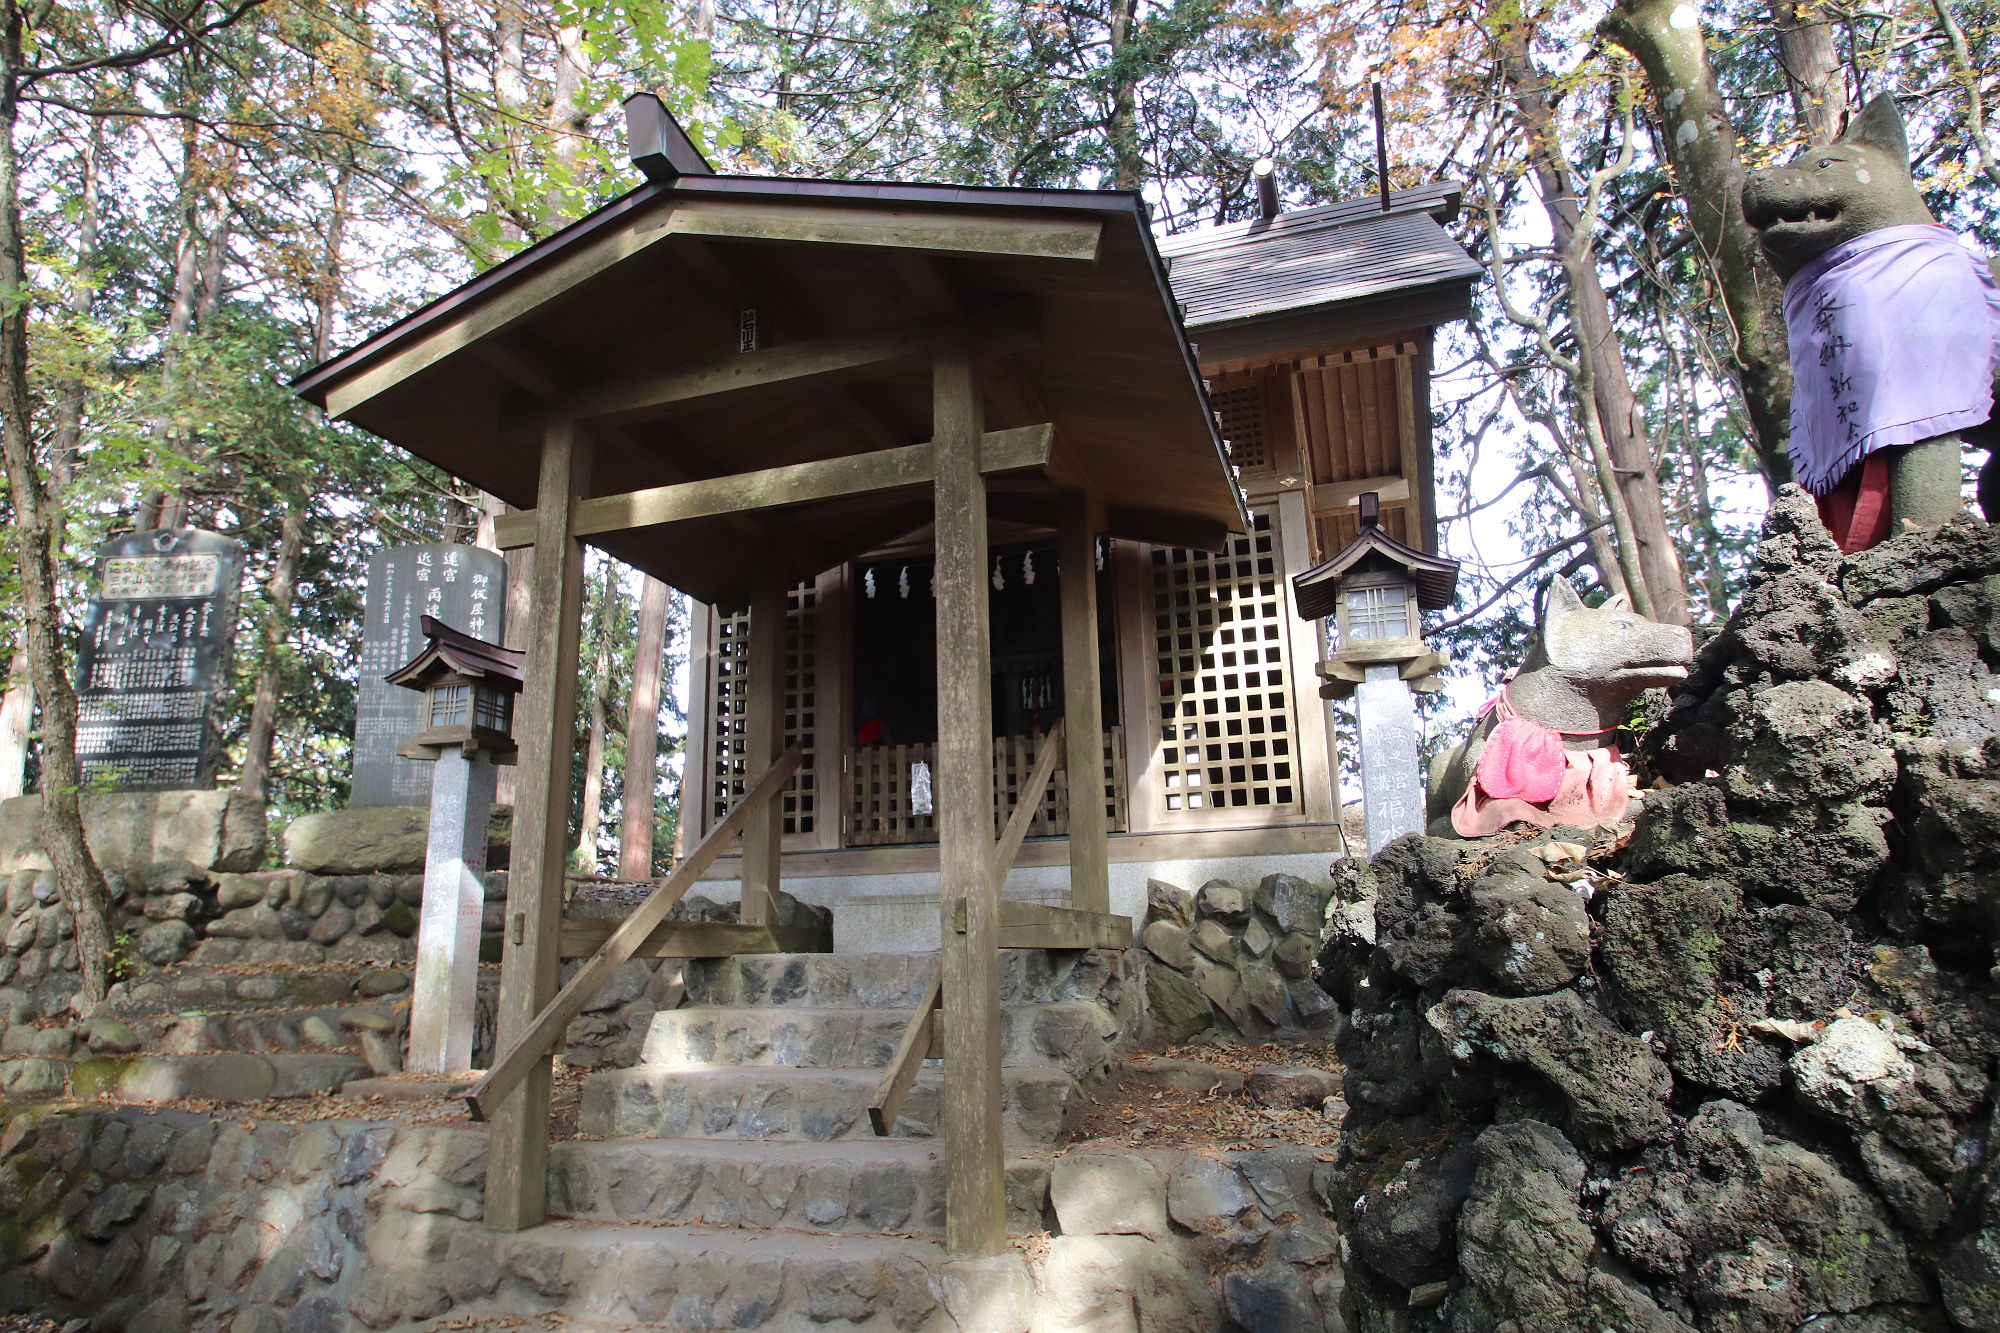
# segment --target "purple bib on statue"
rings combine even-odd
[[[1887,227],[1836,246],[1798,271],[1785,287],[1784,306],[1794,378],[1789,449],[1796,478],[1815,495],[1830,491],[1857,461],[1879,449],[1903,445],[1979,425],[1993,413],[1993,377],[2000,364],[2000,291],[1987,267],[1941,225],[1924,224]]]

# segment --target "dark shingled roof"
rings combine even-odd
[[[1482,268],[1439,225],[1438,214],[1448,221],[1456,212],[1461,187],[1444,183],[1392,192],[1387,214],[1376,196],[1283,213],[1271,220],[1255,219],[1160,238],[1157,249],[1168,260],[1170,281],[1191,331],[1309,309],[1400,290],[1477,281]]]
[[[410,662],[384,677],[387,682],[418,690],[425,689],[424,680],[433,664],[439,664],[461,675],[489,677],[510,691],[522,688],[525,649],[512,649],[480,639],[460,631],[429,615],[421,617],[421,629],[428,642]]]

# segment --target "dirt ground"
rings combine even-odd
[[[1192,1044],[1148,1048],[1133,1055],[1142,1063],[1150,1057],[1213,1066],[1218,1070],[1218,1084],[1205,1092],[1156,1086],[1121,1068],[1086,1094],[1083,1104],[1070,1118],[1064,1142],[1112,1143],[1129,1147],[1170,1147],[1222,1151],[1286,1144],[1332,1149],[1339,1140],[1339,1121],[1328,1118],[1322,1106],[1288,1109],[1261,1107],[1246,1090],[1230,1091],[1222,1081],[1222,1070],[1245,1075],[1262,1066],[1303,1066],[1323,1070],[1338,1078],[1344,1071],[1330,1045],[1299,1044],[1247,1046]]]

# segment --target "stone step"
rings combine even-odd
[[[230,1052],[205,1054],[97,1056],[77,1063],[68,1070],[70,1092],[79,1097],[108,1096],[117,1101],[164,1102],[183,1098],[228,1103],[304,1097],[335,1091],[345,1083],[371,1075],[370,1065],[359,1056],[345,1052],[285,1053],[259,1054]]]
[[[834,1233],[943,1233],[945,1213],[945,1171],[942,1144],[930,1140],[851,1139],[832,1144],[796,1141],[624,1139],[558,1142],[551,1151],[549,1207],[554,1212],[584,1219],[777,1228]],[[1010,1231],[1029,1234],[1043,1229],[1051,1166],[1045,1156],[1013,1151],[1006,1162]]]
[[[589,1075],[583,1084],[580,1129],[595,1138],[631,1136],[651,1138],[829,1140],[874,1137],[866,1113],[882,1074],[874,1069],[714,1066],[679,1068],[644,1066]],[[1077,1080],[1058,1067],[1004,1069],[1003,1102],[1007,1141],[1028,1144],[1052,1142],[1060,1130],[1065,1112],[1078,1090]],[[942,1069],[931,1065],[921,1071],[893,1128],[895,1137],[926,1139],[941,1133]]]
[[[703,1333],[711,1330],[837,1328],[868,1333],[949,1328],[931,1279],[947,1258],[937,1242],[899,1237],[555,1221],[517,1234],[493,1232],[471,1224],[438,1227],[431,1245],[414,1245],[387,1280],[353,1298],[355,1316],[375,1328],[419,1311],[399,1298],[406,1287],[433,1312],[423,1293],[449,1291],[453,1325],[476,1326],[485,1318],[539,1327],[542,1311],[559,1311],[562,1328],[591,1330],[641,1327]]]
[[[134,1049],[151,1054],[184,1054],[241,1050],[256,1054],[324,1050],[360,1051],[363,1031],[378,1032],[400,1049],[408,1011],[383,1003],[364,1003],[342,1007],[277,1010],[128,1014],[119,1019],[139,1038]]]
[[[689,1004],[724,1006],[775,1006],[912,1008],[919,1002],[938,966],[938,953],[747,954],[720,959],[689,961],[684,974]],[[1027,1004],[1077,999],[1096,1000],[1117,968],[1117,953],[1104,950],[1001,949],[1000,954],[1001,998],[1004,1003]]]
[[[411,975],[403,968],[304,967],[263,970],[236,968],[180,967],[137,977],[112,987],[104,1012],[124,1018],[149,1014],[210,1013],[287,1009],[322,1009],[380,1000],[390,1002],[408,997]]]
[[[703,1006],[659,1012],[652,1017],[641,1051],[641,1064],[671,1066],[706,1065],[886,1068],[916,1011],[912,1009],[866,1008],[726,1008]],[[1059,1066],[1075,1077],[1093,1080],[1108,1066],[1110,1018],[1099,1005],[1071,1001],[1002,1007],[1002,1063],[1006,1066]]]

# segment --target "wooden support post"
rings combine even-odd
[[[1081,491],[1064,494],[1058,538],[1065,728],[1069,799],[1068,848],[1070,867],[1070,906],[1092,912],[1109,912],[1108,820],[1104,798],[1104,734],[1101,698],[1096,585],[1095,536],[1089,523],[1087,499]]]
[[[496,1045],[504,1051],[528,1032],[537,1014],[557,993],[571,771],[575,747],[574,725],[584,570],[583,546],[573,535],[571,511],[588,486],[591,447],[572,422],[548,425],[542,439],[530,605],[533,613],[526,627],[525,685],[517,719],[519,767]],[[551,1061],[544,1055],[496,1109],[490,1131],[484,1221],[491,1230],[514,1231],[538,1225],[545,1218],[551,1082]]]
[[[939,354],[933,365],[936,470],[936,623],[939,736],[936,792],[943,940],[941,971],[946,1051],[944,1105],[947,1182],[947,1249],[976,1257],[998,1253],[1006,1246],[1006,1214],[1001,1087],[997,885],[994,881],[991,666],[988,610],[986,484],[978,467],[983,405],[968,354],[956,350]]]
[[[751,600],[744,724],[746,773],[759,773],[781,756],[784,750],[785,695],[790,591],[781,577],[761,573]],[[780,881],[783,799],[780,795],[753,813],[744,834],[741,921],[747,925],[766,926],[774,920]]]

